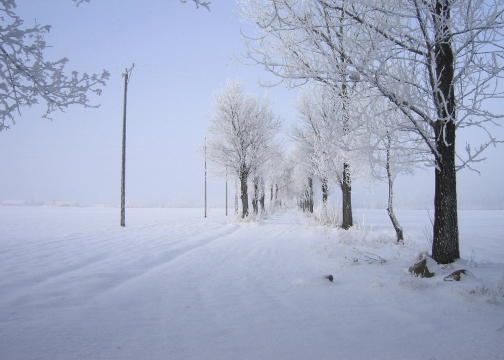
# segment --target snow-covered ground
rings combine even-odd
[[[427,359],[504,359],[504,211],[460,211],[460,222],[462,259],[455,264],[444,267],[430,264],[436,276],[430,279],[414,278],[406,271],[421,251],[428,250],[429,217],[426,211],[399,211],[398,216],[405,228],[407,240],[404,246],[394,245],[394,238],[384,211],[356,211],[357,227],[348,231],[321,227],[295,210],[281,210],[259,223],[241,223],[225,218],[221,210],[211,210],[209,219],[203,219],[201,209],[129,209],[126,229],[118,227],[118,209],[101,208],[0,207],[0,359],[65,359]],[[459,282],[443,282],[443,276],[461,267],[471,272]],[[334,283],[323,278],[328,274],[334,275]],[[383,264],[372,259],[386,259]]]

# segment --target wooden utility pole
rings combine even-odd
[[[134,63],[128,70],[127,67],[122,75],[124,79],[124,89],[123,112],[123,118],[122,141],[122,160],[121,183],[121,214],[120,225],[125,228],[125,184],[126,152],[126,125],[127,103],[127,90],[130,76],[134,66]]]
[[[204,216],[206,219],[207,215],[207,151],[206,138],[205,136],[205,141],[204,150],[205,154],[204,173],[204,205],[205,207],[204,212]]]

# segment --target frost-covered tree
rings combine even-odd
[[[298,193],[296,184],[295,173],[297,166],[297,159],[293,156],[292,152],[288,152],[284,157],[281,168],[281,173],[275,188],[275,197],[277,206],[286,206],[292,203],[293,199],[295,199]]]
[[[261,171],[256,171],[253,177],[253,195],[252,200],[253,212],[255,215],[259,214],[259,208],[263,213],[265,210],[265,184],[264,177]]]
[[[435,211],[432,253],[433,258],[440,263],[451,263],[459,257],[456,179],[456,169],[470,166],[478,161],[486,148],[499,142],[488,127],[503,116],[487,107],[491,101],[502,96],[498,82],[502,77],[504,8],[503,0],[434,0],[430,1],[412,0],[311,0],[303,1],[281,0],[251,0],[241,2],[244,13],[258,25],[260,34],[249,40],[249,57],[283,79],[294,79],[305,81],[309,78],[324,82],[337,81],[340,74],[334,66],[342,56],[345,60],[347,74],[376,89],[401,111],[409,121],[411,130],[420,136],[429,150],[435,169]],[[465,154],[456,153],[456,132],[467,127],[480,128],[488,140],[478,145],[467,145]]]
[[[405,130],[410,126],[408,119],[395,107],[391,105],[384,97],[377,95],[368,98],[368,104],[361,109],[366,113],[365,118],[370,118],[374,120],[366,122],[368,142],[367,151],[369,156],[370,174],[376,179],[386,181],[388,186],[387,212],[396,233],[397,243],[403,242],[404,238],[403,230],[395,214],[394,207],[394,184],[397,177],[401,174],[412,174],[415,168],[428,160],[428,151],[423,144],[422,139],[414,132]]]
[[[304,143],[297,140],[293,152],[296,161],[296,165],[293,172],[294,187],[295,187],[298,199],[298,205],[304,212],[314,213],[314,178],[316,175],[312,173],[311,163],[308,159],[310,155],[309,154],[310,149],[304,146]],[[324,201],[323,205],[325,205]]]
[[[208,140],[208,148],[210,160],[234,173],[238,177],[241,187],[242,213],[243,218],[248,215],[248,181],[250,176],[259,175],[260,167],[275,154],[274,136],[278,133],[280,124],[272,111],[268,102],[251,95],[244,93],[240,84],[231,80],[216,96],[215,109],[212,117]],[[253,200],[259,200],[260,196],[258,192],[257,198]],[[256,187],[259,191],[259,179]]]
[[[502,33],[504,5],[502,1],[461,1],[437,0],[428,2],[410,1],[373,2],[355,7],[343,2],[331,1],[320,1],[325,10],[338,14],[342,12],[353,20],[355,26],[367,33],[367,41],[355,45],[359,47],[344,55],[352,58],[355,70],[361,74],[362,78],[377,89],[406,116],[431,152],[435,168],[435,211],[432,254],[434,259],[441,263],[450,263],[459,257],[456,181],[456,170],[477,160],[485,148],[497,142],[486,126],[501,116],[487,111],[488,100],[500,96],[496,88],[498,79],[502,76]],[[474,125],[483,129],[489,140],[475,148],[466,146],[467,153],[465,158],[456,153],[456,136],[457,130]],[[362,48],[364,44],[371,52]]]
[[[305,154],[300,161],[310,161],[308,166],[313,174],[319,178],[322,192],[322,202],[326,204],[329,193],[329,184],[332,180],[340,187],[342,195],[342,229],[349,229],[353,223],[351,196],[351,176],[360,167],[362,162],[367,160],[361,153],[362,129],[361,115],[351,109],[357,105],[356,96],[344,99],[330,87],[325,84],[308,88],[301,97],[298,107],[300,124],[294,132],[294,137],[299,147]]]
[[[100,74],[80,74],[75,71],[68,73],[65,68],[69,59],[63,58],[55,61],[46,59],[45,52],[48,46],[44,38],[50,29],[50,25],[40,25],[26,26],[24,21],[16,12],[16,0],[0,0],[1,25],[0,30],[0,131],[8,129],[14,122],[16,114],[20,114],[23,107],[41,103],[46,104],[46,110],[43,117],[49,117],[54,111],[63,110],[75,104],[93,108],[89,96],[93,94],[100,94],[101,90],[109,76],[108,72],[104,71]]]
[[[318,105],[318,94],[311,96],[311,92],[306,92],[301,96],[298,107],[300,124],[295,127],[293,136],[296,146],[295,152],[297,177],[301,181],[298,191],[304,196],[307,185],[307,179],[316,176],[321,184],[322,204],[326,205],[328,199],[329,191],[328,181],[331,172],[330,169],[335,168],[338,160],[337,153],[332,145],[336,143],[332,138],[334,125],[327,117],[321,116],[320,109]]]
[[[314,37],[310,28],[299,25],[303,23],[310,23],[310,17],[298,18],[296,13],[292,18],[290,12],[299,7],[304,8],[310,2],[243,0],[238,2],[243,13],[257,24],[260,30],[260,35],[245,39],[249,50],[247,56],[254,62],[262,65],[288,85],[295,86],[313,81],[324,85],[326,94],[330,93],[331,98],[338,97],[338,120],[346,136],[350,130],[350,123],[351,100],[354,95],[355,80],[349,69],[348,59],[327,47],[320,41]],[[353,225],[351,205],[351,188],[352,170],[350,162],[344,161],[339,165],[338,181],[341,187],[343,197],[342,228],[347,229]],[[325,23],[319,24],[320,31],[325,31],[325,35],[341,49],[346,48],[346,27],[342,24],[336,28],[330,24],[330,15],[319,11],[318,15],[323,19],[327,16]],[[327,179],[323,179],[323,193],[326,200],[329,191]],[[331,53],[331,57],[323,57],[319,55],[324,52]]]
[[[270,157],[266,163],[261,166],[262,174],[264,181],[264,194],[269,203],[269,209],[273,210],[275,206],[278,199],[278,191],[277,191],[279,184],[282,180],[284,166],[285,162],[284,155],[280,148],[274,148]]]

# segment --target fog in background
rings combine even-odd
[[[152,0],[144,2],[128,0],[95,0],[77,7],[69,0],[36,1],[32,0],[18,0],[18,12],[29,26],[35,23],[53,25],[46,39],[52,47],[47,53],[49,59],[69,57],[68,70],[96,72],[106,69],[111,73],[111,78],[100,97],[95,98],[98,109],[71,108],[65,113],[55,113],[52,122],[41,118],[43,107],[24,108],[11,129],[0,133],[0,152],[2,156],[0,183],[0,202],[7,204],[19,202],[37,203],[60,202],[88,205],[99,204],[118,206],[120,197],[120,163],[123,85],[121,73],[134,62],[135,66],[129,86],[127,156],[127,204],[134,206],[203,207],[203,167],[202,144],[209,125],[214,95],[229,78],[241,80],[247,91],[269,95],[274,109],[283,121],[283,133],[288,134],[297,117],[295,109],[297,90],[289,90],[282,86],[263,88],[258,85],[258,80],[275,80],[260,68],[241,64],[243,50],[240,29],[246,32],[248,25],[240,21],[233,1],[213,1],[211,12],[172,0]],[[463,169],[458,176],[459,205],[461,209],[504,208],[503,174],[504,150],[503,146],[487,150],[487,161],[477,166],[482,175]],[[400,176],[397,181],[397,206],[405,208],[431,208],[433,201],[434,169],[418,170],[414,176]],[[385,208],[386,186],[363,179],[353,183],[353,206]],[[210,174],[208,187],[210,208],[224,206],[224,180]],[[479,134],[472,133],[458,136],[458,145],[463,147],[466,141],[478,140]],[[230,208],[233,204],[234,180],[229,180]],[[331,192],[332,200],[337,201],[340,190],[333,185]],[[282,141],[285,147],[289,147],[289,137],[284,135]],[[495,130],[504,139],[504,130],[500,128]],[[503,102],[492,105],[504,108]]]

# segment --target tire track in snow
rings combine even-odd
[[[13,281],[0,284],[0,293],[8,292],[13,290],[22,288],[31,287],[35,285],[42,285],[47,282],[51,281],[51,280],[60,276],[63,276],[69,273],[79,271],[89,266],[91,266],[101,261],[107,257],[106,255],[98,255],[96,256],[92,256],[85,259],[76,263],[65,265],[57,269],[52,270],[32,275],[32,277],[21,280]]]
[[[201,230],[188,236],[177,234],[178,240],[170,240],[168,248],[158,253],[152,253],[159,249],[159,243],[169,238],[169,234],[151,236],[144,234],[145,239],[140,243],[134,242],[120,248],[119,253],[111,253],[100,246],[92,251],[98,251],[98,255],[92,255],[80,261],[58,266],[52,269],[36,273],[30,273],[28,277],[21,278],[16,275],[17,281],[0,283],[0,306],[8,306],[15,303],[17,307],[33,308],[42,307],[75,306],[84,303],[120,287],[126,283],[158,268],[193,250],[200,248],[219,238],[230,235],[237,230],[239,225],[220,225],[208,235],[202,234]],[[128,233],[116,233],[108,237],[108,247],[127,238],[138,238],[145,229],[143,226],[141,230],[136,229]],[[80,241],[88,239],[92,241],[91,245],[102,244],[96,238],[95,234],[83,236]],[[147,227],[153,230],[164,227],[160,224]],[[63,260],[74,261],[75,255]],[[178,247],[184,243],[189,243],[189,245]]]
[[[166,251],[154,261],[150,262],[148,266],[140,266],[141,270],[137,272],[135,270],[130,276],[123,278],[119,278],[114,281],[112,286],[106,287],[101,292],[96,294],[93,298],[97,298],[107,294],[121,287],[128,282],[136,279],[170,263],[176,260],[182,256],[186,255],[195,250],[197,250],[209,245],[216,240],[229,236],[236,232],[240,227],[237,225],[227,225],[231,227],[226,230],[208,237],[199,240],[192,244],[181,248]]]
[[[228,350],[226,337],[233,336],[236,340],[232,346],[239,349],[265,349],[278,347],[278,343],[290,344],[290,334],[295,334],[299,340],[307,333],[311,340],[324,346],[324,333],[313,326],[313,320],[306,313],[306,308],[315,305],[311,293],[311,289],[326,285],[327,281],[322,278],[320,268],[305,260],[311,241],[319,232],[305,226],[306,220],[294,212],[281,212],[258,224],[244,224],[239,231],[220,242],[213,243],[204,253],[194,253],[192,258],[183,263],[177,263],[178,272],[165,288],[178,295],[164,305],[166,313],[175,314],[172,321],[180,325],[166,336],[177,339],[171,345],[174,351],[190,358],[202,358],[204,353],[199,350],[198,339],[212,339],[213,348],[205,357],[210,358],[225,358]],[[185,325],[185,314],[189,310],[192,325]],[[243,350],[244,358],[264,358],[259,355],[246,357],[247,351]],[[308,280],[301,284],[294,282],[301,277]],[[288,358],[287,354],[277,354],[277,358]],[[299,358],[310,358],[307,353]],[[184,278],[182,282],[179,278],[181,273]],[[198,267],[190,266],[198,262]],[[187,352],[190,348],[191,357]],[[223,344],[223,349],[217,344]]]

